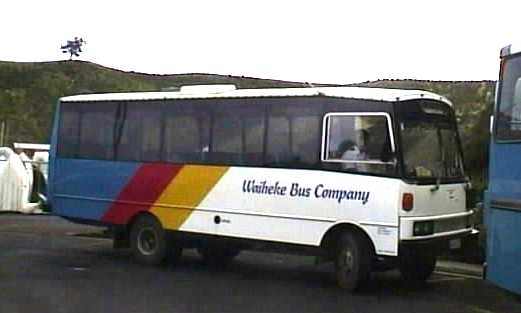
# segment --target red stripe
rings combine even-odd
[[[160,164],[143,164],[136,172],[120,193],[109,209],[104,215],[102,219],[103,222],[119,224],[125,224],[138,212],[149,210],[151,205],[156,201],[164,190],[181,169],[182,165]],[[145,203],[148,205],[142,205],[123,203],[119,201],[127,201],[134,202]]]

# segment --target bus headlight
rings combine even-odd
[[[422,221],[420,222],[415,222],[413,228],[413,235],[416,236],[424,236],[433,234],[434,225],[433,221]]]

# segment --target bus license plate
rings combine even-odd
[[[456,249],[460,249],[461,247],[461,240],[459,237],[458,239],[454,239],[449,241],[449,248],[452,250]]]

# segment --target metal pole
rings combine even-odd
[[[5,121],[2,120],[0,126],[0,147],[2,147],[4,146],[5,138]]]
[[[4,143],[7,147],[8,143],[8,139],[10,134],[9,133],[9,129],[8,125],[9,126],[8,122],[4,120],[5,129],[4,138]]]

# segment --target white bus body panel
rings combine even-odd
[[[178,230],[250,239],[273,241],[306,245],[319,246],[326,232],[336,224],[347,223],[356,225],[365,231],[374,243],[377,254],[395,256],[398,252],[398,210],[401,180],[397,179],[325,171],[232,167],[206,196],[196,209]],[[273,194],[248,192],[248,184],[252,185],[254,180],[256,185],[264,182],[268,186],[278,186],[280,191],[284,188],[284,194]],[[220,224],[213,223],[214,216],[219,216]],[[300,195],[295,191],[300,188]]]
[[[466,209],[466,198],[465,183],[449,184],[445,184],[437,186],[429,185],[424,186],[420,185],[409,185],[404,183],[402,186],[402,193],[412,193],[414,196],[414,207],[410,212],[400,210],[400,240],[416,240],[427,239],[470,232],[473,228],[467,227],[467,220],[474,212]],[[439,231],[427,236],[413,236],[413,223],[416,221],[433,221]]]

